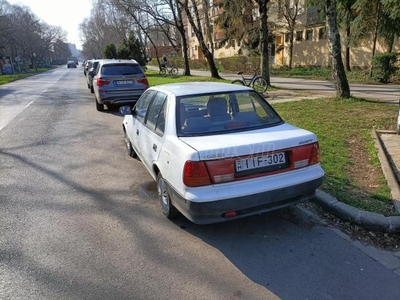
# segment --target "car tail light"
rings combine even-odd
[[[319,163],[320,159],[319,144],[318,142],[317,142],[313,144],[311,149],[311,153],[309,161],[309,165],[313,165],[314,164]]]
[[[110,80],[106,80],[101,78],[97,78],[96,82],[97,86],[102,87],[100,86],[108,85],[110,82]]]
[[[183,172],[183,181],[186,186],[193,187],[202,186],[211,184],[211,182],[209,174],[206,166],[204,162],[192,161],[186,161]]]
[[[148,81],[146,77],[138,79],[137,80],[138,83],[146,84],[147,88],[149,86]]]

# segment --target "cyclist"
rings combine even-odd
[[[162,60],[161,68],[162,67],[163,68],[167,68],[168,60],[166,55],[163,55]]]

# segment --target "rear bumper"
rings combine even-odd
[[[100,97],[97,98],[99,103],[102,104],[108,105],[109,104],[129,104],[136,103],[137,101],[140,97],[142,93],[138,94],[132,95],[123,95],[125,96],[120,95],[116,96],[109,96],[105,97],[100,94]]]
[[[274,189],[253,194],[227,199],[204,202],[196,202],[188,200],[184,198],[171,188],[169,190],[173,204],[186,218],[197,224],[207,224],[226,221],[262,213],[278,209],[292,205],[296,203],[312,199],[314,197],[316,189],[323,183],[323,176],[287,187]],[[223,215],[228,212],[236,212],[236,215],[228,218]]]

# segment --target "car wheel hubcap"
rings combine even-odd
[[[162,205],[163,209],[166,210],[168,209],[168,197],[167,192],[165,188],[165,184],[162,178],[161,177],[158,181],[158,196]]]

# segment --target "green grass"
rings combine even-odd
[[[330,81],[333,80],[332,74],[331,70],[327,68],[309,67],[297,67],[290,69],[282,67],[280,68],[271,68],[271,75],[281,77],[291,77],[308,79],[319,80],[326,80]],[[369,70],[365,69],[360,69],[354,68],[350,71],[346,71],[346,75],[349,83],[372,83],[376,84],[380,82],[374,81],[374,79],[369,77]]]
[[[388,186],[381,170],[376,148],[371,135],[372,128],[388,130],[394,128],[397,107],[379,103],[375,103],[354,98],[350,99],[324,98],[320,99],[308,100],[275,104],[274,107],[287,122],[309,130],[317,134],[320,144],[321,164],[327,176],[321,188],[336,197],[341,201],[358,208],[377,213],[392,214],[391,207],[392,202]],[[375,173],[369,179],[368,172]]]
[[[229,83],[232,81],[228,80],[221,80],[215,79],[211,77],[199,76],[180,76],[182,75],[175,76],[169,75],[164,77],[160,76],[158,71],[148,70],[147,69],[146,74],[146,75],[150,85],[151,86],[170,83],[189,82],[203,81],[214,82],[225,82]],[[182,70],[179,71],[182,72]]]
[[[16,80],[30,76],[50,70],[47,68],[38,68],[37,70],[33,69],[28,73],[17,74],[9,75],[0,75],[0,85],[8,83]]]

